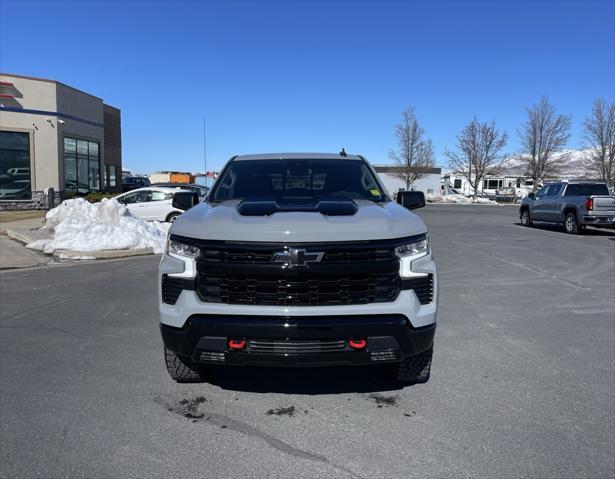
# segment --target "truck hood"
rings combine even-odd
[[[358,208],[354,215],[338,216],[327,216],[317,212],[277,212],[269,216],[241,216],[237,210],[238,200],[234,200],[216,204],[201,203],[179,216],[170,229],[171,234],[192,238],[211,240],[273,242],[320,242],[392,239],[421,234],[426,232],[426,226],[418,216],[394,202],[376,203],[365,200],[355,200]]]

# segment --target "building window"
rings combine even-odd
[[[503,179],[485,179],[483,184],[483,188],[484,190],[488,189],[493,190],[497,189],[502,188],[503,184]]]
[[[456,179],[455,178],[453,187],[456,189],[461,189],[462,187],[462,180],[460,179]]]
[[[108,168],[109,169],[108,178],[109,183],[108,183],[110,187],[115,187],[116,185],[116,169],[115,165],[109,165]]]
[[[29,133],[6,131],[0,131],[0,200],[28,200],[32,198],[31,189],[30,148]]]
[[[100,191],[100,166],[99,143],[67,137],[64,140],[64,158],[65,190],[79,194],[86,194],[92,191]]]

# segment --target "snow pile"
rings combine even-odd
[[[438,203],[461,204],[465,205],[474,204],[489,204],[493,205],[498,204],[494,201],[490,200],[487,198],[479,198],[473,199],[460,194],[438,195],[440,194],[426,194],[426,201],[430,203]]]
[[[432,203],[442,203],[465,204],[469,204],[471,203],[470,199],[462,195],[454,194],[447,195],[431,194],[426,194],[426,201]]]
[[[108,250],[152,248],[155,253],[163,253],[170,223],[151,222],[136,218],[130,214],[126,207],[113,199],[104,199],[99,203],[92,204],[82,198],[78,198],[65,201],[55,208],[49,211],[46,216],[46,227],[54,233],[53,239],[38,240],[28,244],[28,248],[39,250],[49,254],[59,249],[88,252]]]
[[[470,199],[472,203],[479,204],[486,204],[495,205],[498,203],[495,201],[491,200],[487,198],[482,198],[478,197],[475,199]]]

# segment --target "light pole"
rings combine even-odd
[[[204,167],[204,171],[206,178],[205,182],[207,185],[207,160],[206,139],[206,114],[204,114],[203,119],[203,149]]]

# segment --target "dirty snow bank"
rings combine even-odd
[[[454,194],[447,195],[431,194],[426,194],[426,201],[432,203],[444,203],[465,204],[469,204],[471,203],[470,199],[462,195]]]
[[[131,215],[125,206],[113,199],[104,199],[99,203],[92,204],[82,198],[78,198],[65,201],[46,214],[45,228],[52,230],[54,237],[50,240],[38,240],[25,245],[29,248],[39,250],[50,254],[59,249],[88,252],[108,250],[152,248],[155,253],[162,253],[165,246],[167,233],[170,225],[167,223],[151,222],[137,218]]]
[[[472,199],[460,194],[438,195],[440,194],[426,194],[426,201],[432,203],[439,203],[462,204],[466,205],[473,204],[488,204],[495,205],[498,204],[494,201],[485,198],[480,198]]]

